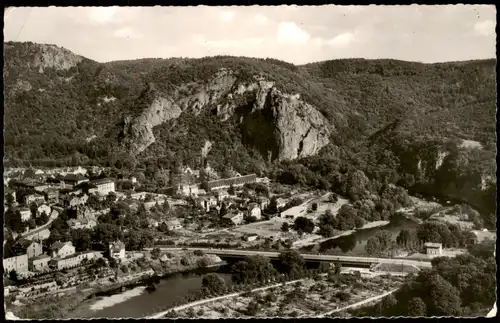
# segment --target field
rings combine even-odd
[[[253,317],[313,317],[363,301],[372,297],[377,296],[399,287],[403,281],[402,277],[386,276],[378,276],[370,278],[366,278],[353,275],[343,275],[330,277],[318,277],[314,279],[307,279],[297,283],[273,288],[258,292],[251,292],[215,302],[196,306],[178,311],[176,316],[182,318],[189,317],[212,318]]]

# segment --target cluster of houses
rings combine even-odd
[[[71,242],[56,242],[50,246],[48,254],[43,252],[42,245],[36,241],[20,238],[14,245],[9,248],[9,253],[13,256],[3,259],[4,273],[7,274],[13,271],[21,275],[38,272],[46,272],[52,270],[61,270],[76,267],[82,265],[85,259],[90,260],[98,256],[92,251],[77,252]],[[109,250],[110,256],[118,261],[125,259],[125,247],[124,243],[120,241],[116,241],[109,245]]]

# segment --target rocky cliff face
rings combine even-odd
[[[300,100],[299,96],[286,94],[275,88],[273,83],[267,81],[260,76],[255,76],[253,81],[242,83],[232,71],[222,69],[206,84],[189,84],[178,89],[171,96],[167,95],[157,96],[147,108],[135,117],[129,117],[125,119],[124,135],[131,153],[138,154],[142,152],[155,141],[153,128],[173,119],[180,117],[182,113],[197,115],[204,109],[211,107],[223,123],[234,117],[239,123],[244,144],[255,148],[269,160],[281,160],[301,158],[315,154],[323,147],[328,144],[331,131],[325,118],[312,106]]]
[[[83,60],[83,57],[77,55],[66,49],[62,48],[52,45],[40,45],[40,50],[36,54],[34,59],[32,63],[35,67],[39,69],[39,73],[43,73],[45,68],[52,68],[58,70],[67,70],[75,66]]]

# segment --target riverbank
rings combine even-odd
[[[333,306],[339,310],[360,305],[378,299],[395,290],[403,283],[405,278],[385,275],[361,276],[344,271],[343,275],[329,277],[326,273],[313,278],[304,278],[254,289],[251,291],[239,292],[194,302],[169,309],[153,315],[147,318],[199,318],[208,319],[246,317],[314,317],[329,314]]]
[[[76,290],[31,300],[25,299],[22,306],[18,305],[13,302],[6,302],[7,309],[16,316],[25,319],[51,319],[74,318],[73,311],[86,301],[95,302],[98,297],[112,297],[95,308],[96,311],[100,307],[104,309],[125,301],[142,293],[141,286],[145,287],[147,283],[143,280],[156,274],[160,280],[172,275],[192,272],[198,270],[215,268],[225,264],[221,259],[216,256],[202,254],[198,256],[191,252],[180,251],[178,252],[169,253],[171,257],[164,260],[147,258],[127,263],[128,267],[133,267],[142,271],[124,274],[113,279],[102,279],[88,288]],[[116,293],[121,293],[125,290],[125,296],[119,296],[113,297]],[[199,261],[204,258],[207,261]]]
[[[386,226],[391,222],[389,221],[385,221],[379,220],[381,221],[375,221],[367,223],[363,227],[356,229],[344,231],[332,237],[324,237],[317,235],[315,240],[311,241],[303,240],[299,241],[293,244],[292,248],[295,249],[311,246],[318,244],[324,243],[325,242],[354,234],[359,230],[363,230]]]

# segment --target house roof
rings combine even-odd
[[[17,247],[25,249],[29,247],[32,243],[36,243],[36,242],[28,240],[28,239],[21,238],[21,239],[17,241],[14,245],[14,247]]]
[[[29,208],[23,208],[25,207],[18,209],[20,212],[26,212],[27,211],[31,212]]]
[[[54,251],[58,251],[63,248],[63,247],[67,245],[71,245],[71,242],[59,242],[59,241],[52,244],[53,245],[49,248]]]
[[[115,180],[112,178],[103,178],[101,179],[97,179],[90,181],[91,184],[96,185],[101,185],[114,182]]]
[[[486,239],[495,240],[496,238],[496,232],[492,231],[474,231],[472,232],[476,235],[478,242],[480,242]]]
[[[57,176],[56,174],[56,178],[67,181],[78,181],[87,180],[89,179],[81,175],[72,174],[68,174],[64,176],[62,176],[58,174]]]
[[[442,247],[442,243],[434,243],[428,242],[424,244],[425,247],[436,248],[440,248]]]
[[[39,260],[49,258],[49,259],[52,258],[48,255],[44,254],[33,258],[33,260]]]
[[[125,248],[125,244],[123,242],[118,240],[119,241],[112,242],[111,244],[111,248],[114,250],[120,250]]]
[[[225,215],[224,214],[223,218],[228,219],[232,219],[237,216],[242,215],[239,213],[229,213]]]

